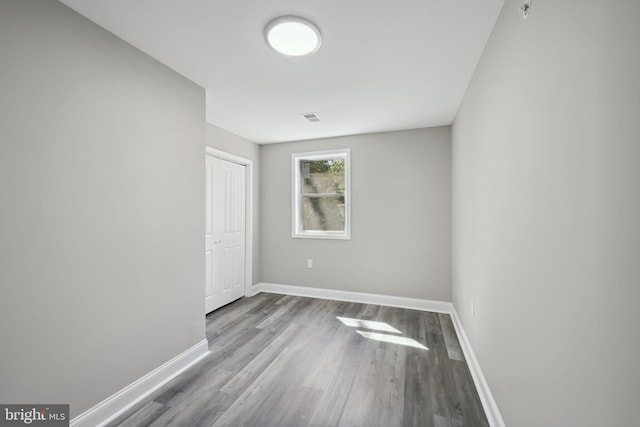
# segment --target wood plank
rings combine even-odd
[[[453,419],[436,414],[434,414],[434,427],[462,427],[465,425],[458,419]]]
[[[461,407],[462,414],[461,421],[461,425],[470,425],[472,422],[474,426],[483,427],[489,427],[483,408],[473,381],[469,381],[470,372],[466,363],[458,362],[451,364],[451,369],[459,401],[464,403]]]
[[[439,314],[430,312],[423,312],[423,317],[422,315],[423,322],[422,322],[426,330],[426,333],[431,334],[435,334],[442,335],[443,333],[439,318]]]
[[[438,314],[442,330],[444,337],[448,355],[451,360],[464,361],[464,355],[458,340],[451,318],[448,314]]]
[[[119,423],[119,427],[136,427],[150,425],[168,409],[168,407],[154,401],[150,401],[125,419],[125,420]]]
[[[432,403],[429,397],[432,392],[430,388],[429,375],[430,366],[425,362],[425,358],[415,353],[413,354],[407,354],[405,372],[403,416],[403,425],[408,426],[422,426],[426,427],[433,426],[433,408]]]

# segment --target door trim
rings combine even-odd
[[[253,294],[252,289],[253,285],[252,281],[253,263],[253,184],[252,180],[253,174],[253,161],[251,160],[209,147],[205,147],[205,154],[211,156],[238,164],[245,167],[245,265],[244,267],[245,273],[244,296],[250,296]]]

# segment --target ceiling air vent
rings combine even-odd
[[[318,113],[305,113],[301,115],[309,122],[318,122],[320,121],[320,117],[316,114]]]

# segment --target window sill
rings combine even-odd
[[[337,234],[317,233],[307,232],[305,233],[296,233],[292,234],[292,238],[311,239],[324,239],[345,240],[351,240],[350,234],[342,234],[344,233]]]

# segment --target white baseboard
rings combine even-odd
[[[360,303],[369,304],[374,304],[395,307],[442,313],[450,313],[453,305],[449,302],[384,295],[317,288],[296,286],[268,283],[259,283],[254,286],[256,293],[263,292],[317,298]]]
[[[383,295],[326,289],[268,283],[258,283],[252,287],[252,296],[262,292],[344,301],[404,308],[449,314],[450,315],[482,404],[490,426],[495,427],[506,427],[502,417],[477,360],[453,304],[448,302]]]
[[[460,344],[471,373],[486,415],[491,427],[505,427],[504,421],[498,409],[497,405],[471,346],[470,342],[464,330],[454,306],[452,304],[450,315]]]
[[[93,407],[72,419],[70,423],[71,427],[88,427],[103,426],[132,407],[150,394],[175,377],[209,354],[207,340],[204,339],[184,352],[127,386]]]
[[[262,292],[261,287],[262,284],[261,283],[257,283],[257,284],[251,286],[249,290],[246,292],[245,296],[247,297],[251,297],[256,295]]]

